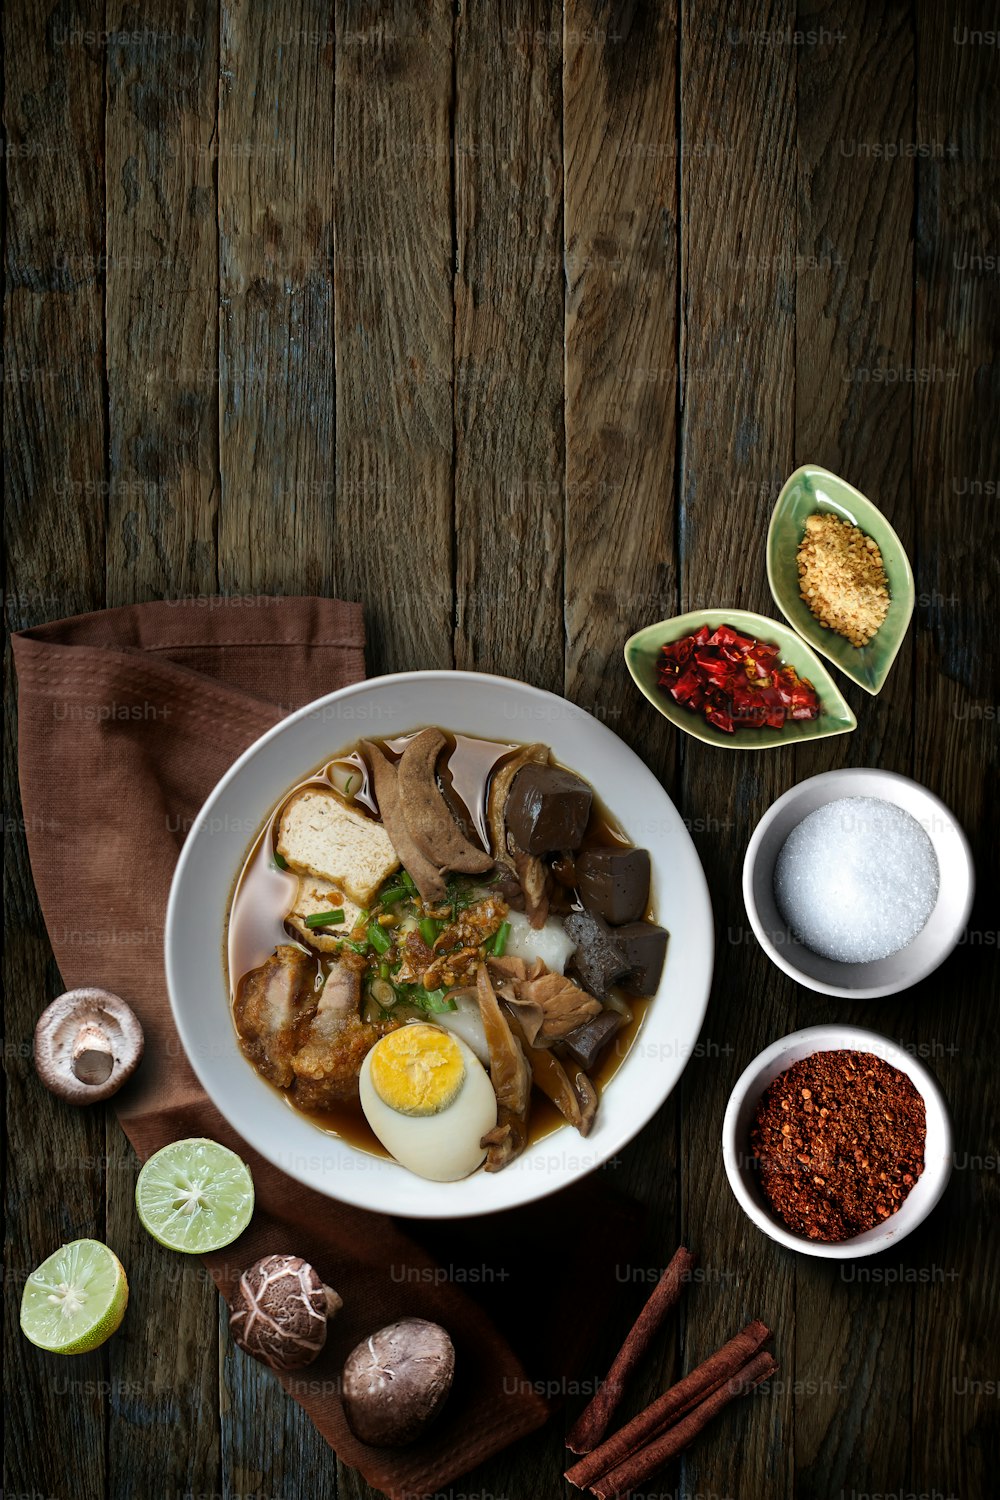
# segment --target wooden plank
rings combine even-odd
[[[677,34],[669,8],[620,3],[600,8],[571,0],[564,19],[566,543],[565,558],[566,694],[630,742],[670,789],[676,777],[674,732],[640,700],[624,666],[622,644],[633,631],[677,610],[675,449],[677,437]],[[581,1372],[592,1384],[603,1377],[629,1323],[680,1241],[679,1104],[677,1092],[645,1131],[603,1173],[606,1183],[644,1204],[648,1232],[637,1264],[620,1265],[616,1284],[597,1293],[606,1311],[592,1370]],[[626,1396],[622,1417],[632,1417],[675,1377],[686,1304],[651,1351]],[[566,1419],[571,1421],[586,1402],[572,1401]],[[641,845],[642,827],[627,830]]]
[[[218,155],[220,318],[220,424],[219,583],[223,593],[329,593],[333,580],[332,469],[334,398],[332,236],[332,25],[329,4],[321,0],[296,0],[280,7],[230,0],[221,7],[221,72]]]
[[[681,86],[681,609],[730,603],[769,612],[760,501],[794,467],[794,290],[780,267],[796,237],[794,47],[750,44],[746,33],[769,35],[795,24],[795,7],[787,3],[709,5],[696,0],[684,9]],[[697,1226],[703,1265],[713,1284],[689,1322],[684,1361],[689,1369],[755,1315],[774,1328],[783,1377],[773,1388],[726,1416],[709,1441],[693,1447],[681,1462],[684,1491],[730,1495],[792,1490],[794,1314],[794,1264],[748,1225],[727,1184],[717,1140],[727,1099],[739,1073],[766,1043],[791,1029],[793,984],[778,975],[752,939],[744,940],[740,861],[754,824],[772,799],[794,781],[793,754],[779,749],[750,757],[683,740],[682,807],[697,820],[695,837],[710,885],[719,936],[713,994],[702,1038],[706,1064],[688,1073],[681,1087],[685,1224]]]
[[[910,448],[912,419],[912,279],[913,159],[875,149],[883,143],[913,140],[914,43],[909,5],[880,6],[863,28],[839,0],[809,18],[819,42],[798,48],[798,239],[786,273],[794,288],[796,319],[795,460],[823,463],[867,493],[889,517],[909,551],[913,542]],[[881,1285],[850,1274],[829,1275],[827,1264],[801,1256],[796,1263],[795,1366],[821,1373],[795,1411],[795,1475],[806,1491],[890,1489],[906,1475],[910,1440],[912,1295],[907,1286]],[[796,775],[802,778],[844,765],[874,765],[911,774],[913,737],[912,644],[908,637],[883,691],[875,699],[838,676],[857,715],[858,730],[795,753]],[[876,1020],[870,1004],[836,1001],[837,1018],[913,1041],[913,1000],[904,995],[881,1002]],[[830,1020],[830,1000],[799,987],[795,1016],[800,1027]]]
[[[418,8],[401,0],[349,0],[337,8],[335,101],[337,430],[335,526],[340,593],[365,602],[370,672],[453,665],[453,540],[452,429],[453,308],[450,115],[452,72],[452,7],[444,0],[429,0]]]
[[[553,0],[531,0],[528,4],[464,5],[456,12],[453,158],[456,244],[454,360],[456,610],[455,665],[463,669],[500,672],[561,693],[563,682],[562,550],[563,536],[562,7]],[[476,1469],[459,1487],[486,1495],[515,1495],[530,1485],[536,1493],[559,1494],[564,1461],[555,1426],[548,1426]],[[511,724],[511,737],[533,738],[542,730]]]
[[[455,394],[456,666],[523,677],[557,692],[562,689],[563,365],[561,6],[554,0],[532,0],[531,4],[464,5],[456,18],[454,157],[457,254],[455,289]]]
[[[995,1122],[1000,1101],[994,1057],[997,849],[1000,677],[994,642],[1000,578],[1000,518],[997,507],[1000,314],[996,291],[1000,173],[996,150],[995,88],[996,53],[982,33],[998,34],[1000,12],[995,5],[934,5],[919,0],[916,137],[927,149],[917,160],[915,407],[913,469],[917,509],[916,776],[944,799],[961,821],[972,843],[980,891],[964,943],[942,969],[914,993],[922,1038],[953,1114],[956,1171],[944,1203],[927,1225],[918,1248],[926,1277],[914,1290],[914,1375],[912,1487],[918,1491],[947,1480],[950,1493],[973,1495],[995,1488],[997,1432],[995,1350],[1000,1296],[995,1278],[982,1273],[998,1211]]]
[[[156,0],[137,28],[130,5],[110,6],[106,104],[107,222],[106,294],[109,439],[107,594],[111,604],[214,592],[216,573],[214,525],[218,492],[216,346],[218,291],[213,151],[218,81],[217,16],[183,0]],[[123,1335],[108,1346],[115,1415],[107,1441],[108,1494],[214,1492],[219,1468],[218,1343],[215,1337],[216,1292],[198,1262],[187,1262],[156,1245],[137,1221],[133,1200],[139,1161],[110,1109],[106,1126],[108,1233],[130,1274],[130,1313]],[[181,1421],[190,1438],[173,1444],[168,1435]]]
[[[673,762],[673,740],[666,726],[641,710],[622,658],[622,641],[639,626],[673,613],[676,605],[674,449],[676,437],[676,237],[675,32],[667,9],[620,3],[603,8],[599,22],[585,2],[566,7],[564,77],[566,323],[566,690],[575,702],[604,719],[663,773]]]
[[[112,604],[214,592],[216,584],[215,526],[218,498],[218,433],[217,344],[218,288],[215,151],[218,80],[218,18],[215,5],[191,0],[158,0],[144,8],[140,27],[127,0],[112,0],[107,15],[109,33],[106,120],[107,229],[106,296],[109,413],[108,600]]]
[[[368,673],[454,665],[453,360],[454,323],[451,136],[453,15],[447,0],[428,0],[418,8],[400,0],[346,0],[336,7],[335,163],[336,167],[335,227],[337,386],[336,529],[339,593],[365,604]],[[363,1500],[375,1494],[357,1472],[337,1462],[337,1495]]]
[[[333,498],[334,384],[332,242],[333,160],[332,7],[314,0],[273,7],[228,0],[221,7],[221,74],[218,139],[220,433],[219,580],[223,593],[329,593],[333,576]],[[287,1397],[266,1369],[234,1351],[221,1305],[209,1321],[219,1320],[222,1498],[256,1494],[294,1499],[326,1492],[332,1462],[329,1449],[299,1405]]]
[[[100,269],[103,247],[101,156],[102,58],[74,35],[102,26],[101,6],[67,6],[44,28],[25,7],[6,7],[4,17],[6,224],[3,409],[5,433],[6,603],[8,624],[14,628],[101,605],[103,595],[104,406]],[[5,655],[4,752],[4,948],[6,1119],[5,1162],[5,1366],[9,1400],[4,1447],[5,1491],[12,1494],[66,1494],[66,1453],[84,1456],[74,1469],[73,1492],[84,1500],[105,1495],[104,1440],[108,1406],[105,1350],[69,1361],[37,1351],[19,1333],[18,1310],[25,1277],[67,1239],[104,1233],[102,1113],[68,1109],[40,1086],[32,1062],[32,1034],[39,1011],[62,989],[31,881],[17,781],[16,682],[8,647]]]

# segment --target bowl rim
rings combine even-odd
[[[856,715],[810,642],[787,621],[735,606],[713,606],[681,613],[647,625],[632,633],[624,643],[623,650],[626,666],[635,685],[646,699],[672,726],[705,744],[728,750],[760,751],[802,745],[852,732],[858,727]],[[697,715],[691,715],[692,723],[687,723],[680,716],[680,706],[670,704],[651,691],[638,675],[633,664],[633,655],[638,652],[640,639],[652,632],[679,625],[697,628],[695,622],[705,623],[705,617],[715,615],[726,617],[738,616],[752,623],[755,631],[762,627],[766,631],[775,627],[795,641],[797,647],[814,658],[813,672],[817,666],[836,695],[839,716],[834,726],[818,734],[749,741],[715,731]]]
[[[749,1219],[771,1239],[789,1249],[815,1257],[838,1260],[859,1259],[893,1248],[925,1221],[943,1196],[954,1168],[953,1129],[948,1105],[940,1085],[927,1067],[900,1044],[878,1032],[848,1023],[830,1022],[802,1028],[769,1044],[749,1062],[733,1086],[725,1111],[721,1138],[724,1166],[732,1192]],[[883,1237],[858,1245],[859,1236],[836,1242],[813,1241],[790,1230],[759,1205],[748,1190],[738,1161],[737,1118],[757,1078],[780,1058],[814,1042],[813,1052],[838,1050],[870,1051],[907,1075],[922,1096],[928,1117],[933,1106],[943,1138],[941,1154],[926,1163],[920,1182],[930,1181],[927,1199],[911,1223],[901,1229],[886,1227]],[[896,1213],[883,1223],[891,1227]]]
[[[836,998],[861,1000],[882,998],[915,987],[942,965],[955,949],[969,921],[975,897],[975,869],[970,843],[963,827],[950,808],[934,793],[913,778],[879,767],[843,767],[820,773],[796,783],[774,801],[759,820],[747,845],[742,872],[742,893],[747,917],[760,946],[775,965],[791,978],[810,990]],[[802,797],[805,789],[822,783],[849,782],[858,776],[874,776],[880,780],[901,782],[918,790],[947,821],[954,830],[963,853],[968,876],[966,898],[953,935],[915,975],[901,982],[846,988],[810,976],[787,959],[781,949],[773,943],[760,918],[753,892],[756,858],[766,833],[781,812]]]
[[[462,669],[433,668],[371,676],[329,692],[285,716],[251,742],[225,771],[205,798],[180,852],[171,881],[165,917],[163,947],[168,995],[173,1020],[189,1063],[204,1091],[237,1135],[286,1176],[335,1201],[395,1217],[434,1220],[503,1212],[549,1196],[603,1166],[646,1127],[676,1087],[692,1055],[707,1012],[714,970],[714,918],[709,887],[697,849],[667,789],[632,748],[605,723],[567,698],[519,679]],[[174,1001],[182,986],[175,949],[178,914],[187,870],[198,844],[197,831],[208,826],[213,807],[256,756],[295,724],[356,695],[402,683],[462,680],[472,678],[498,688],[523,690],[544,703],[583,716],[637,762],[660,789],[689,842],[693,861],[686,889],[699,908],[707,942],[707,957],[702,996],[694,998],[697,1026],[677,1077],[667,1090],[653,1089],[642,1095],[634,1116],[588,1155],[581,1150],[579,1165],[560,1176],[536,1174],[523,1180],[523,1190],[513,1202],[433,1207],[386,1206],[355,1190],[355,1179],[363,1174],[343,1174],[336,1193],[318,1182],[306,1167],[278,1162],[259,1132],[233,1120],[227,1110],[217,1103],[210,1068],[204,1066],[184,1009]],[[539,1144],[543,1145],[573,1128],[563,1122]],[[335,1137],[336,1143],[355,1153],[358,1149]],[[224,943],[224,933],[219,936],[220,951]],[[428,1183],[429,1187],[456,1186]]]
[[[848,481],[823,465],[807,462],[798,466],[784,481],[772,509],[765,541],[765,566],[772,599],[791,629],[837,670],[871,696],[877,696],[884,686],[911,624],[915,606],[915,584],[911,562],[897,532],[882,510],[867,496]],[[834,480],[860,502],[862,510],[866,507],[876,514],[897,546],[905,571],[905,591],[906,615],[894,645],[883,665],[879,679],[875,686],[829,653],[819,641],[823,627],[816,621],[816,635],[805,636],[786,612],[776,583],[772,542],[779,515],[791,486],[808,474],[821,475]]]

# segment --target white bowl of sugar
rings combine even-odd
[[[974,895],[974,867],[966,835],[946,804],[917,782],[886,770],[857,768],[823,773],[794,786],[769,808],[752,835],[743,864],[743,894],[750,923],[760,944],[778,967],[809,989],[841,998],[878,998],[915,985],[940,965],[956,946],[968,921]]]

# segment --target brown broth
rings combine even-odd
[[[231,1008],[243,978],[272,954],[277,944],[293,942],[302,947],[301,934],[286,926],[282,913],[288,910],[298,877],[279,869],[273,861],[279,812],[296,792],[310,785],[336,787],[337,773],[360,775],[360,786],[352,789],[352,798],[372,814],[378,810],[369,786],[367,767],[359,749],[338,753],[292,786],[272,811],[252,845],[233,887],[224,949]],[[458,734],[446,736],[452,748],[440,780],[450,807],[468,834],[475,831],[488,849],[486,817],[489,780],[498,763],[521,746]],[[312,1121],[319,1129],[373,1155],[389,1158],[364,1116],[359,1101],[346,1102],[331,1110],[313,1111],[301,1109],[286,1090],[275,1089],[286,1105]],[[627,996],[631,1019],[603,1052],[591,1077],[600,1098],[631,1048],[644,1020],[650,999]],[[590,818],[580,849],[599,846],[630,846],[630,842],[595,792]],[[528,1137],[529,1145],[538,1143],[566,1123],[554,1104],[536,1089],[532,1092]],[[408,735],[377,741],[395,760],[416,730]]]

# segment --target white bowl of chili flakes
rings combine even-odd
[[[935,1078],[905,1047],[877,1033],[850,1025],[832,1024],[805,1028],[775,1041],[748,1064],[730,1096],[723,1127],[724,1165],[732,1190],[748,1217],[772,1240],[800,1253],[831,1259],[855,1259],[893,1248],[928,1216],[945,1191],[953,1165],[952,1131],[947,1106]]]

